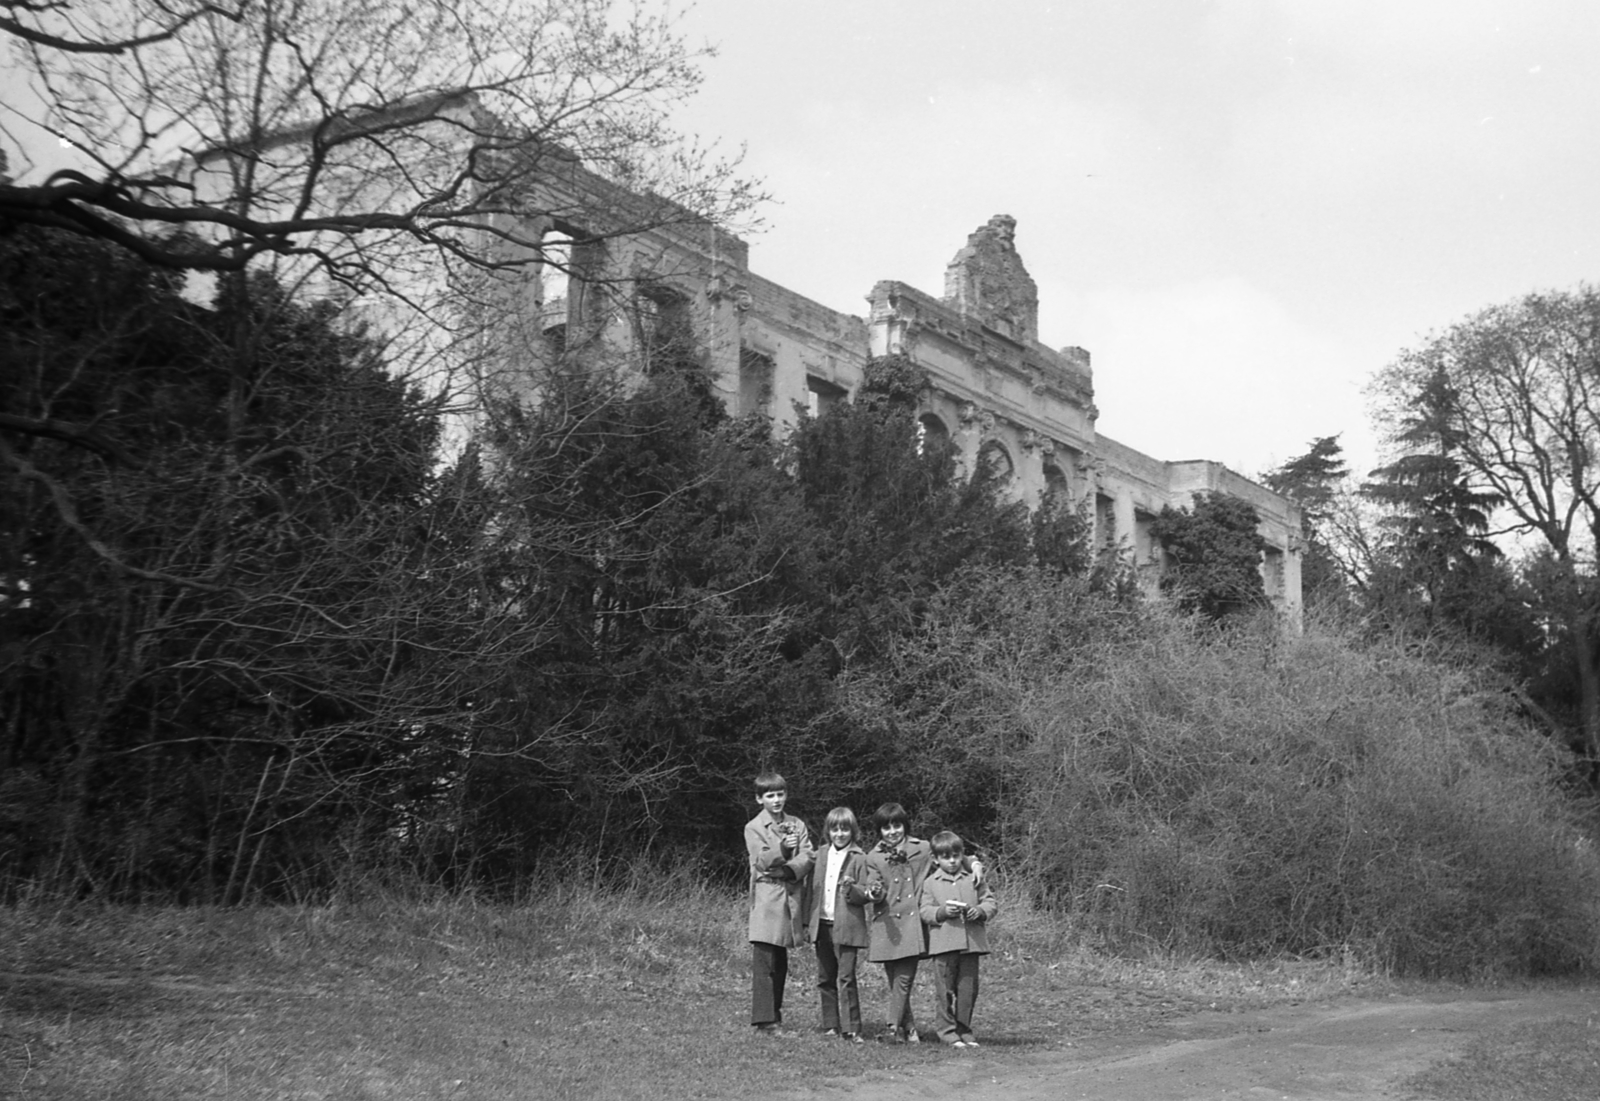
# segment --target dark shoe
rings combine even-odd
[[[863,1044],[864,1040],[860,1033],[854,1032],[841,1033],[841,1038],[849,1043],[858,1044]]]
[[[878,1038],[879,1042],[887,1044],[902,1044],[906,1042],[906,1039],[899,1029],[891,1029],[879,1034]]]
[[[913,1044],[920,1043],[921,1039],[918,1032],[915,1028],[911,1028],[906,1031],[905,1038],[905,1042]]]
[[[973,1035],[969,1033],[961,1038],[967,1048],[976,1048],[981,1046],[977,1038]]]
[[[791,1033],[781,1027],[781,1023],[775,1022],[771,1022],[754,1026],[755,1032],[762,1035],[776,1037],[788,1037],[792,1035]]]

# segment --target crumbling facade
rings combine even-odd
[[[526,247],[476,301],[483,330],[499,333],[499,354],[479,350],[478,360],[503,364],[495,386],[522,387],[533,401],[538,385],[528,357],[610,347],[638,363],[666,350],[692,348],[710,370],[725,406],[736,415],[763,413],[781,424],[854,397],[869,357],[903,353],[925,369],[932,383],[919,416],[923,433],[953,441],[969,471],[983,465],[1003,478],[1007,491],[1033,508],[1054,493],[1090,512],[1098,544],[1124,552],[1152,587],[1162,570],[1161,551],[1149,535],[1150,522],[1166,505],[1188,506],[1201,491],[1231,494],[1254,506],[1266,545],[1262,569],[1267,592],[1292,623],[1299,619],[1301,514],[1296,504],[1215,462],[1157,460],[1098,433],[1090,353],[1073,345],[1054,350],[1038,340],[1038,290],[1016,249],[1016,219],[1000,214],[975,230],[950,262],[941,297],[896,281],[881,281],[870,291],[866,319],[835,311],[750,271],[746,242],[695,219],[665,200],[627,191],[566,156],[550,154],[524,202],[527,214],[507,215]],[[200,158],[195,186],[225,178],[226,156]],[[442,284],[415,298],[460,298],[459,288]],[[478,110],[464,98],[449,110]]]
[[[649,339],[670,313],[702,349],[726,407],[734,414],[763,413],[784,424],[854,397],[869,357],[903,353],[926,370],[932,383],[919,415],[923,433],[953,441],[969,471],[984,463],[1003,478],[1008,492],[1034,508],[1051,493],[1088,507],[1098,544],[1122,550],[1152,587],[1162,572],[1161,548],[1150,538],[1150,521],[1166,506],[1189,506],[1198,492],[1221,492],[1243,499],[1256,509],[1266,544],[1262,570],[1267,593],[1291,622],[1299,622],[1301,511],[1293,502],[1211,460],[1169,461],[1154,458],[1098,433],[1090,353],[1079,347],[1050,348],[1038,341],[1038,291],[1015,246],[1016,220],[1001,214],[977,229],[950,262],[940,298],[893,280],[871,288],[867,318],[839,313],[750,271],[745,242],[707,228],[665,228],[608,244],[607,271],[631,271],[634,323],[625,324],[626,307],[614,310],[608,324],[585,316],[579,277],[535,293],[544,326],[570,332],[581,326],[601,340]],[[613,289],[611,301],[628,301]]]

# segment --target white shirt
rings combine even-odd
[[[834,917],[838,883],[848,854],[847,850],[837,848],[830,843],[826,851],[826,866],[821,920],[833,921]]]

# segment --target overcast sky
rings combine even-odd
[[[682,21],[690,40],[718,44],[701,92],[679,118],[684,130],[748,149],[746,165],[774,194],[763,232],[750,236],[755,271],[838,310],[861,314],[873,283],[892,278],[941,294],[944,267],[972,231],[999,212],[1018,218],[1017,246],[1040,291],[1040,338],[1050,346],[1081,345],[1092,352],[1101,432],[1162,459],[1215,458],[1250,476],[1304,451],[1313,437],[1340,433],[1359,472],[1376,461],[1361,388],[1398,351],[1485,306],[1594,278],[1600,240],[1600,4],[1592,0],[963,0],[701,0]]]
[[[702,91],[681,119],[686,129],[748,147],[747,165],[775,195],[764,232],[751,236],[753,270],[836,309],[859,314],[874,282],[894,278],[939,295],[945,266],[970,233],[997,212],[1016,216],[1018,250],[1040,289],[1040,339],[1091,350],[1102,433],[1163,459],[1214,458],[1249,476],[1302,452],[1314,437],[1339,433],[1362,472],[1375,456],[1361,388],[1399,350],[1485,306],[1594,278],[1600,239],[1600,6],[1592,0],[1477,2],[1470,0],[1082,0],[1050,3],[931,0],[701,0],[684,22],[693,39],[719,44]]]

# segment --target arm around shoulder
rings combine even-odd
[[[995,917],[998,912],[998,904],[995,894],[986,882],[981,882],[978,886],[977,893],[978,897],[977,906],[979,913],[979,920],[987,921]]]

